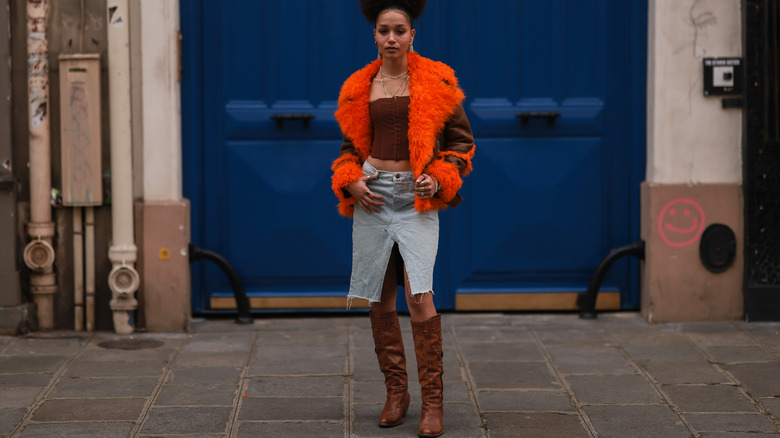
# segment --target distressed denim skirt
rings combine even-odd
[[[408,276],[412,295],[432,292],[434,264],[438,248],[439,220],[437,211],[418,212],[414,207],[415,197],[415,181],[412,172],[395,172],[379,171],[366,161],[363,165],[364,176],[378,175],[368,183],[368,188],[374,193],[385,197],[381,201],[385,203],[378,212],[368,213],[359,206],[355,206],[353,218],[353,256],[351,278],[348,299],[361,298],[373,303],[380,301],[383,282],[393,246],[397,244]]]

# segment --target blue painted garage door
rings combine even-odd
[[[609,249],[638,239],[638,188],[644,172],[645,62],[646,5],[615,0],[488,1],[432,1],[416,26],[415,48],[424,56],[446,62],[456,70],[467,97],[465,104],[476,138],[475,170],[463,186],[464,204],[442,214],[441,241],[435,283],[437,305],[443,309],[570,309],[573,295],[584,291],[595,267]],[[355,1],[281,0],[256,2],[203,0],[182,2],[185,190],[193,205],[193,243],[223,253],[236,266],[256,309],[308,308],[343,309],[351,262],[350,221],[337,216],[328,166],[337,155],[341,137],[333,116],[339,87],[347,76],[376,57],[370,25],[362,17]],[[233,307],[228,281],[216,267],[195,265],[193,272],[193,311],[207,313]],[[601,290],[614,293],[613,307],[631,308],[639,305],[637,267],[625,261],[613,266]]]

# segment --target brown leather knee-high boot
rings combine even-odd
[[[443,367],[442,333],[441,328],[441,315],[439,314],[429,319],[421,322],[412,322],[419,381],[421,386],[422,398],[422,406],[421,417],[418,429],[418,437],[437,437],[443,434],[443,383],[442,379]]]
[[[379,427],[392,427],[403,423],[410,403],[410,396],[408,390],[408,381],[402,334],[399,323],[397,312],[393,312],[378,316],[375,311],[369,311],[376,353],[380,368],[385,377],[385,383],[387,390],[387,399],[379,420]]]

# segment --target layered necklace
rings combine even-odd
[[[380,65],[380,72],[382,77],[380,79],[380,83],[387,98],[393,97],[392,98],[396,99],[398,95],[403,93],[403,92],[407,87],[409,79],[409,71],[407,70],[402,73],[398,75],[394,76],[389,75],[384,72]],[[397,92],[391,94],[384,82],[384,78],[393,79],[397,79],[405,77],[402,83],[396,91]]]

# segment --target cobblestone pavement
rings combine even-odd
[[[408,316],[402,318],[413,402],[404,425],[389,429],[378,428],[377,421],[384,399],[383,381],[374,353],[368,316],[326,316],[258,317],[253,325],[241,326],[227,320],[196,320],[191,334],[139,334],[128,338],[106,333],[50,332],[18,337],[0,337],[0,436],[5,437],[415,437],[420,395]],[[580,320],[575,314],[445,314],[443,318],[444,345],[445,437],[746,437],[780,436],[780,323],[727,322],[649,325],[636,313],[607,313],[594,320]]]

